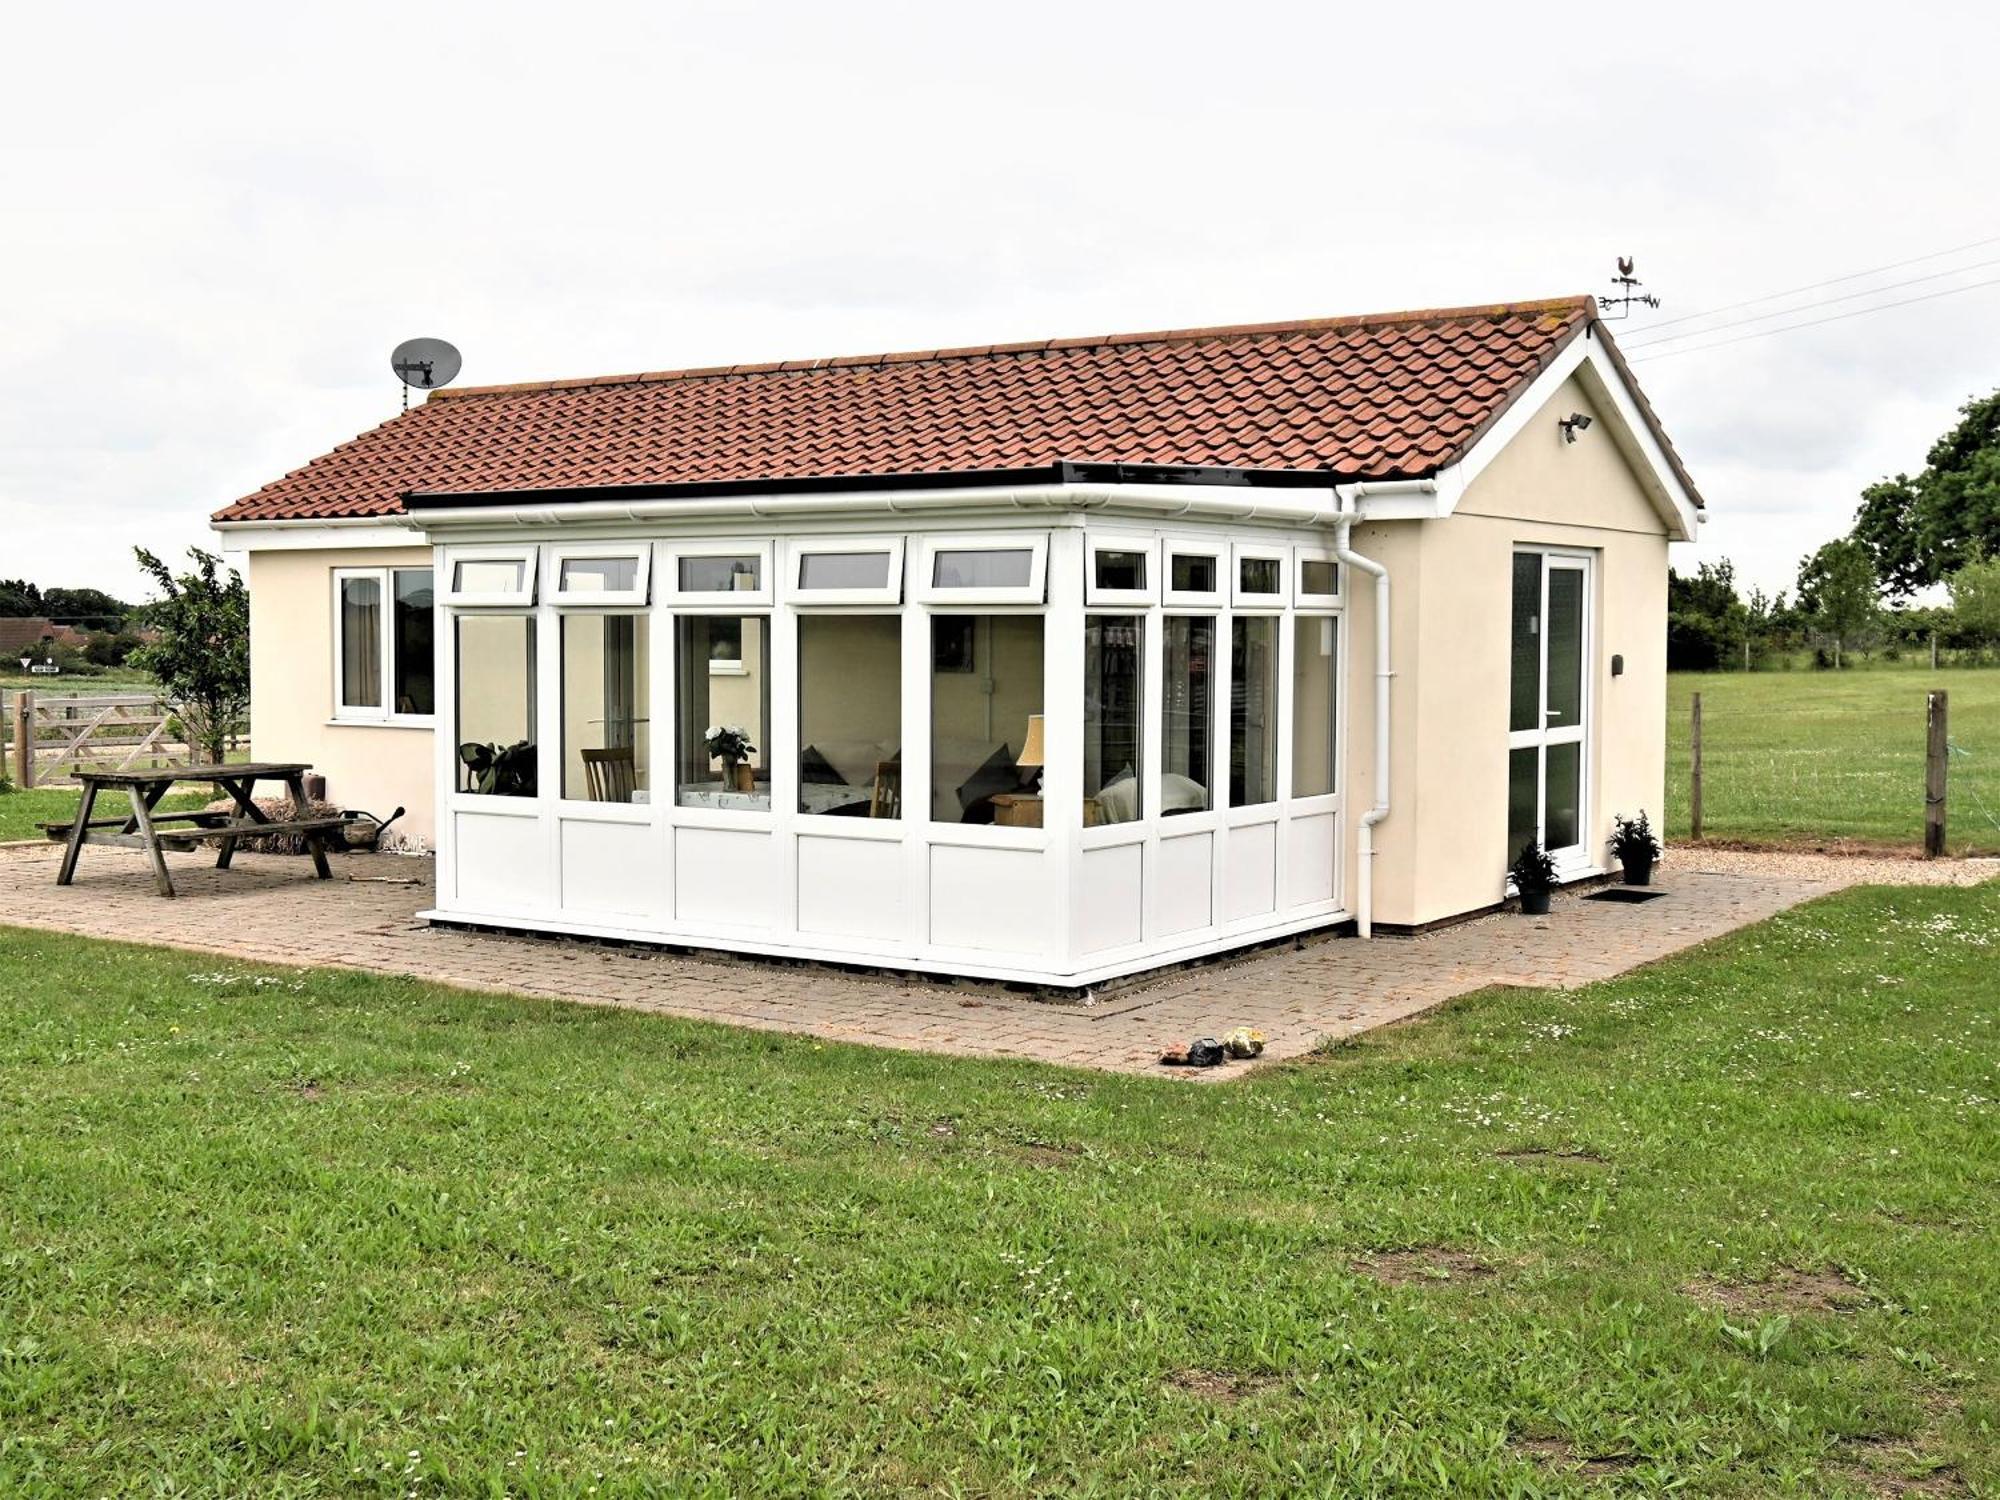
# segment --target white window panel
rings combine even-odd
[[[480,547],[457,547],[445,549],[445,584],[440,593],[440,603],[456,607],[527,606],[535,602],[538,550],[535,546],[498,548]]]
[[[660,543],[660,564],[663,574],[660,601],[678,606],[745,606],[768,605],[773,601],[773,548],[768,540],[746,539]]]
[[[431,724],[434,704],[435,615],[432,568],[425,566],[332,570],[334,719],[342,721]]]
[[[1122,536],[1105,533],[1091,533],[1087,540],[1086,603],[1095,606],[1148,606],[1159,599],[1159,548],[1152,538]]]
[[[548,549],[552,592],[556,604],[599,606],[644,606],[648,601],[651,548],[643,544],[619,545],[571,544]]]
[[[1189,605],[1213,608],[1220,604],[1228,591],[1229,556],[1226,546],[1216,543],[1196,542],[1169,538],[1162,545],[1162,596],[1167,605]]]
[[[904,542],[902,538],[838,538],[799,539],[789,545],[788,601],[799,604],[896,604],[901,602],[904,570]]]
[[[1046,594],[1047,533],[970,535],[928,538],[923,542],[918,583],[920,600],[935,604],[956,605],[1043,604]]]
[[[1344,579],[1341,566],[1331,549],[1302,546],[1295,549],[1293,559],[1296,601],[1299,605],[1326,607],[1338,605],[1342,599]]]
[[[1236,609],[1283,609],[1288,602],[1286,571],[1289,549],[1282,546],[1238,543],[1231,548],[1231,598]]]

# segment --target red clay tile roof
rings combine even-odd
[[[1425,475],[1458,457],[1570,340],[1594,322],[1588,297],[1520,304],[629,375],[434,392],[427,401],[217,513],[216,521],[355,518],[400,514],[407,493],[467,493],[625,485],[804,480],[1041,468],[1064,462],[1349,472],[1384,478]]]

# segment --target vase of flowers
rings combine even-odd
[[[1651,828],[1647,814],[1643,809],[1635,820],[1614,815],[1614,832],[1610,842],[1611,853],[1622,863],[1625,884],[1639,886],[1649,885],[1652,866],[1662,853],[1662,846]]]
[[[742,792],[754,791],[754,770],[749,760],[757,751],[745,730],[739,726],[718,725],[709,727],[705,735],[706,750],[711,759],[721,762],[725,787]]]

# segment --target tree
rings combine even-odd
[[[134,548],[139,566],[153,581],[161,597],[143,608],[147,622],[161,632],[158,642],[132,652],[131,663],[154,675],[182,725],[188,745],[210,762],[222,762],[230,735],[238,731],[249,705],[249,617],[247,588],[238,573],[223,569],[219,556],[190,547],[193,570],[175,577],[159,559],[144,548]]]
[[[1885,479],[1865,489],[1851,536],[1866,549],[1883,590],[1898,598],[1943,580],[1979,555],[2000,556],[2000,391],[1962,406],[1960,423],[1932,446],[1922,473]]]
[[[1670,670],[1711,670],[1733,663],[1746,637],[1748,614],[1736,590],[1733,564],[1726,559],[1715,563],[1701,562],[1692,578],[1669,570],[1668,665]]]
[[[50,588],[41,592],[42,608],[38,611],[61,623],[73,625],[81,629],[118,630],[132,611],[131,606],[100,590],[89,588]]]
[[[1959,568],[1947,579],[1957,629],[1977,645],[2000,644],[2000,557],[1987,558],[1979,557]]]
[[[15,618],[31,618],[46,615],[41,592],[37,586],[24,580],[14,579],[0,579],[0,617]]]
[[[1842,646],[1866,628],[1875,619],[1878,609],[1878,591],[1873,559],[1866,546],[1851,537],[1828,542],[1801,562],[1797,583],[1798,605],[1815,630],[1832,639],[1834,667],[1840,667]]]

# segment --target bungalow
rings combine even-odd
[[[1511,851],[1539,839],[1569,879],[1600,872],[1612,816],[1662,805],[1667,544],[1692,538],[1703,504],[1588,297],[1532,303],[446,390],[218,513],[214,526],[246,558],[252,610],[253,738],[263,752],[315,762],[348,806],[403,805],[438,859],[435,919],[1076,986],[1310,929],[1414,930],[1496,904]]]

